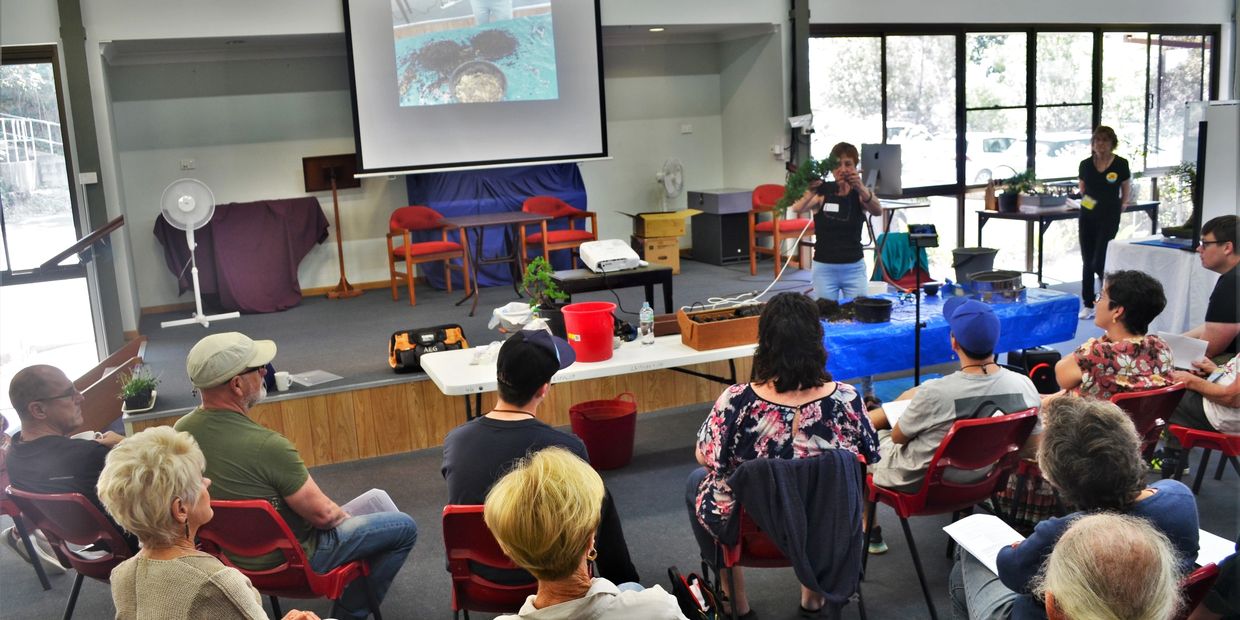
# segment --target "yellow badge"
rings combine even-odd
[[[1107,174],[1105,178],[1110,183],[1115,183],[1119,175],[1113,171]]]

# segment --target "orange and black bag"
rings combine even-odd
[[[445,324],[431,327],[397,331],[393,333],[389,340],[388,352],[389,364],[396,373],[421,372],[420,356],[431,352],[464,349],[469,347],[462,328],[456,324]]]

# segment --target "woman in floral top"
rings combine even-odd
[[[1172,384],[1169,373],[1173,368],[1170,347],[1159,336],[1146,334],[1149,324],[1165,308],[1166,300],[1161,284],[1154,278],[1142,272],[1128,270],[1107,274],[1104,288],[1098,296],[1094,323],[1106,332],[1102,337],[1089,339],[1073,353],[1056,363],[1056,376],[1060,386],[1075,395],[1106,400],[1119,393],[1153,389]]]
[[[698,433],[696,455],[701,467],[690,476],[687,498],[694,533],[705,559],[712,559],[715,538],[736,507],[727,481],[743,461],[765,458],[789,459],[812,457],[832,449],[844,449],[864,456],[869,464],[878,461],[877,435],[865,412],[860,395],[854,387],[833,381],[826,369],[826,352],[823,346],[823,331],[815,303],[803,294],[782,293],[767,303],[759,320],[759,338],[753,360],[752,383],[729,386],[718,399]],[[740,568],[733,570],[736,592],[729,594],[739,617],[751,615]],[[802,587],[801,606],[808,610],[819,610],[825,600],[815,592]]]

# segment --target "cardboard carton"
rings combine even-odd
[[[646,212],[633,214],[620,212],[624,215],[634,218],[634,228],[633,235],[640,237],[652,238],[657,237],[680,237],[686,232],[686,223],[687,218],[702,212],[695,209],[684,209],[684,210],[665,212]]]

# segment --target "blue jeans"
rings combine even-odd
[[[842,301],[865,295],[867,290],[867,279],[865,261],[863,259],[853,263],[836,264],[813,261],[811,275],[816,298],[823,298],[833,301]]]
[[[513,4],[512,0],[470,0],[471,8],[476,20],[476,26],[493,22],[512,19],[513,15]]]
[[[310,567],[317,573],[325,573],[350,561],[364,559],[368,561],[371,571],[368,579],[378,602],[382,601],[396,574],[400,570],[417,539],[417,526],[411,516],[400,512],[382,512],[348,518],[333,530],[319,530],[316,549],[310,560]],[[342,617],[364,618],[371,613],[362,579],[357,579],[348,586],[333,608],[332,615]]]
[[[955,563],[949,576],[949,591],[953,608],[952,614],[953,620],[983,619],[988,620],[1004,620],[1009,618],[1018,595],[1006,587],[994,573],[973,556],[957,547]]]

